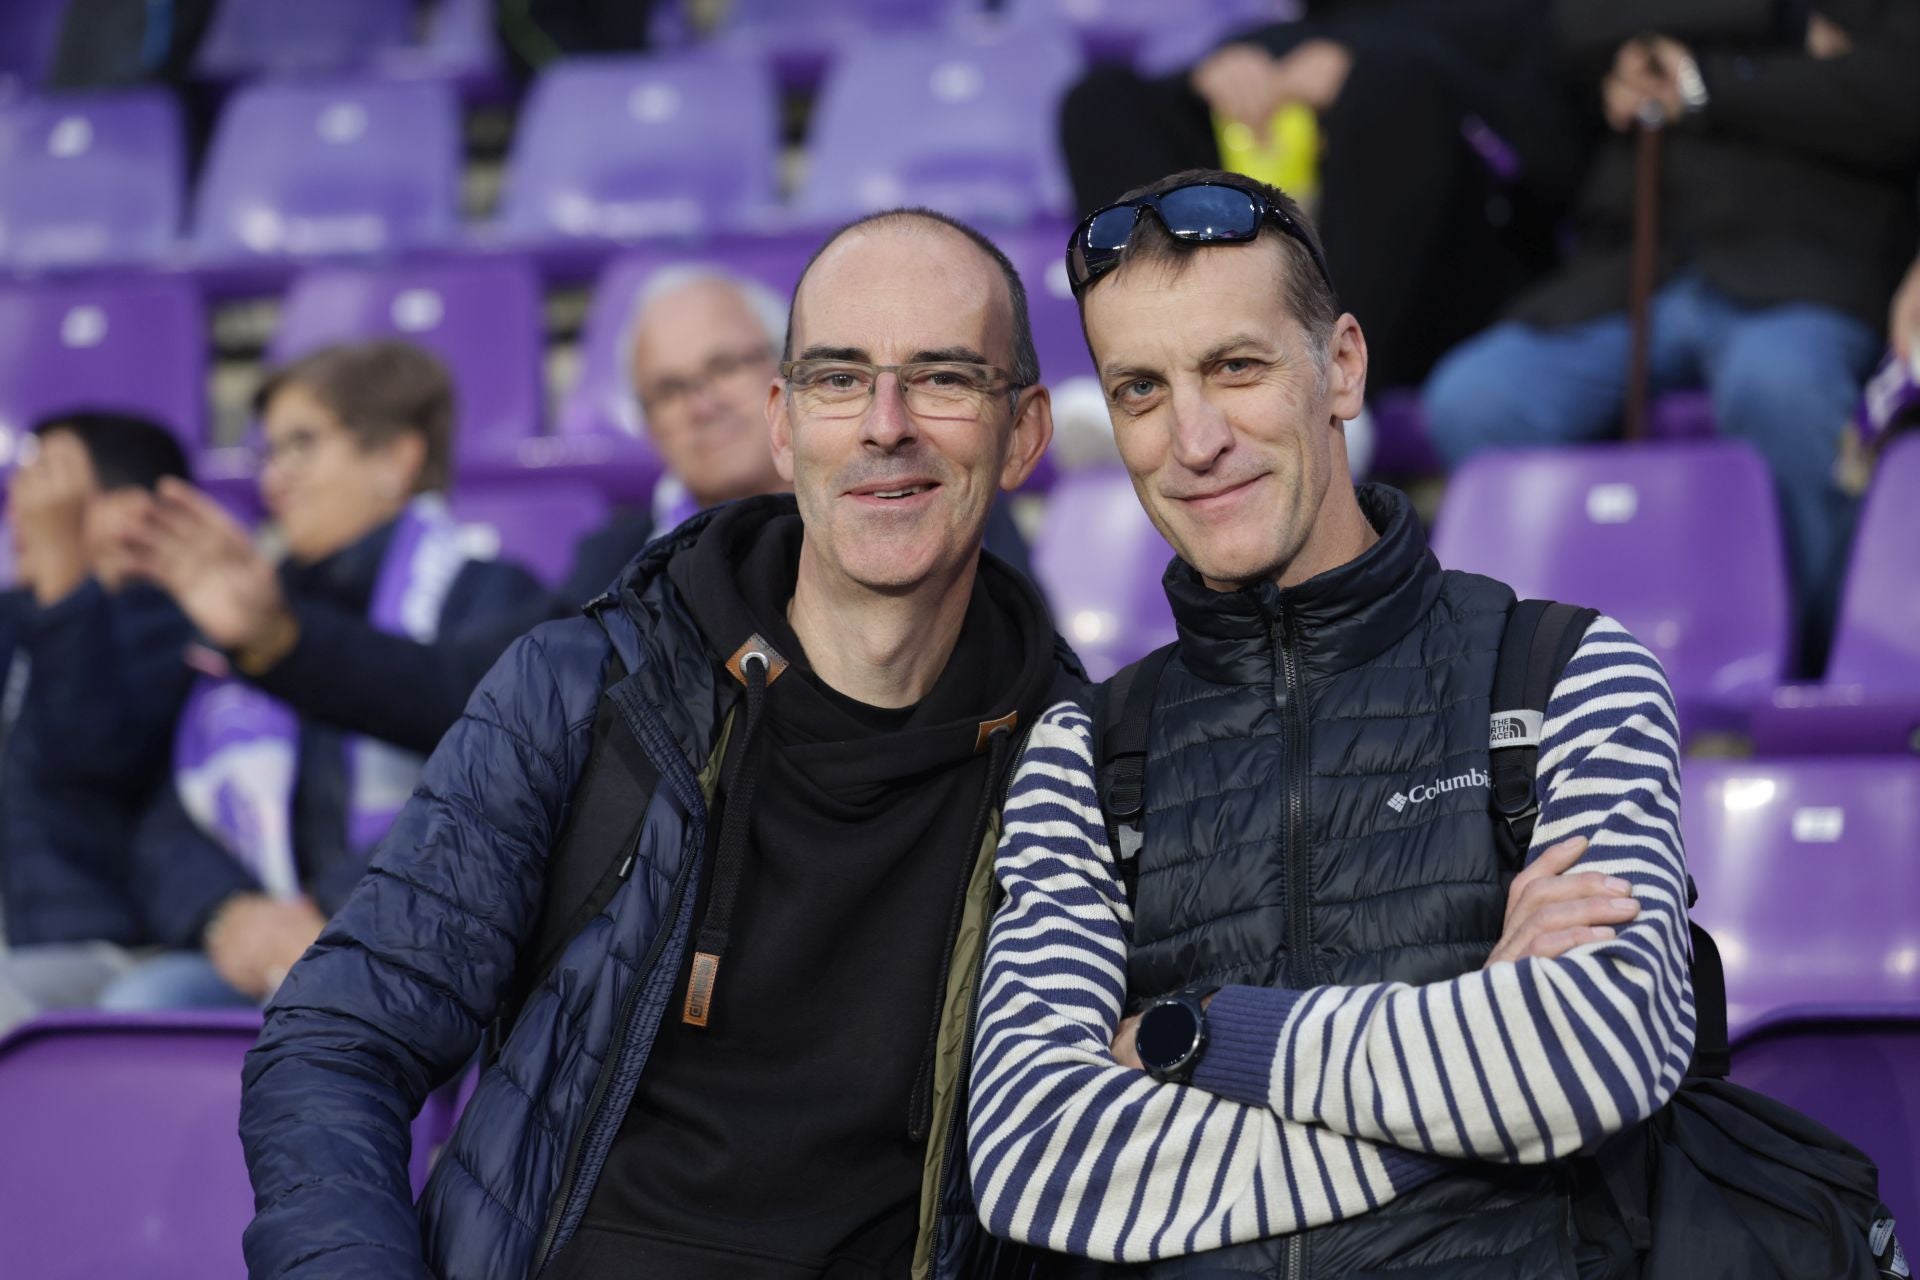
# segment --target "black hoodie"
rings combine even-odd
[[[816,678],[785,617],[795,583],[803,529],[790,498],[752,499],[725,509],[668,571],[702,628],[715,662],[726,664],[753,638],[778,655],[762,696],[752,689],[734,721],[696,907],[697,940],[580,1230],[553,1270],[563,1280],[610,1277],[905,1277],[914,1244],[930,1096],[933,1037],[966,883],[1011,762],[1016,729],[1044,712],[1059,673],[1046,607],[1026,579],[984,556],[954,653],[925,699],[901,710],[863,706]],[[698,953],[719,954],[704,1027],[684,1020],[690,971]],[[734,883],[731,910],[715,901]]]

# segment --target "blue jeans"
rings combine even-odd
[[[1751,442],[1766,459],[1777,485],[1804,630],[1821,638],[1834,613],[1857,504],[1834,484],[1832,474],[1840,434],[1882,344],[1878,335],[1858,320],[1820,306],[1796,304],[1754,309],[1732,301],[1694,277],[1682,277],[1659,291],[1651,306],[1650,378],[1654,391],[1705,385],[1721,432]],[[1512,322],[1499,325],[1454,349],[1434,370],[1423,393],[1432,439],[1450,467],[1483,449],[1540,446],[1600,439],[1615,434],[1624,406],[1630,329],[1625,314],[1614,314],[1580,325],[1544,330]]]
[[[200,952],[172,952],[154,956],[108,984],[99,996],[98,1007],[109,1011],[136,1012],[181,1009],[244,1007],[258,1003],[220,979],[210,960]]]

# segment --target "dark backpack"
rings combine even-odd
[[[1649,1120],[1612,1136],[1592,1154],[1569,1160],[1580,1276],[1679,1280],[1726,1276],[1757,1280],[1799,1280],[1811,1276],[1904,1279],[1909,1275],[1888,1212],[1877,1196],[1877,1168],[1865,1154],[1811,1119],[1725,1079],[1730,1065],[1723,965],[1711,935],[1689,921],[1697,1037],[1687,1076],[1671,1101]],[[1539,813],[1536,773],[1541,733],[1551,692],[1598,612],[1553,602],[1526,600],[1512,606],[1496,662],[1490,723],[1490,793],[1504,875],[1509,879],[1523,868]],[[1160,677],[1176,646],[1170,644],[1129,665],[1094,691],[1092,711],[1096,782],[1109,839],[1130,903],[1134,895],[1144,820],[1144,776],[1152,710]],[[1655,1221],[1685,1225],[1656,1234]],[[1688,876],[1687,907],[1698,896]]]
[[[588,759],[571,801],[569,815],[550,856],[540,916],[534,930],[519,952],[512,980],[483,1042],[483,1061],[490,1064],[506,1041],[527,999],[554,968],[570,941],[607,906],[632,870],[642,825],[661,776],[619,710],[611,690],[629,675],[616,651],[609,658],[607,675],[596,707]]]

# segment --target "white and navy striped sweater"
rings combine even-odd
[[[1503,963],[1444,982],[1287,990],[1225,987],[1208,1008],[1210,1042],[1192,1085],[1164,1084],[1117,1063],[1108,1050],[1122,1015],[1131,916],[1107,843],[1094,789],[1090,721],[1078,707],[1057,705],[1035,728],[1012,785],[995,872],[1007,898],[992,925],[972,1072],[969,1155],[980,1213],[994,1234],[1074,1254],[1127,1263],[1176,1256],[1293,1231],[1368,1212],[1441,1170],[1435,1156],[1533,1164],[1569,1155],[1652,1113],[1672,1095],[1688,1065],[1694,1034],[1680,831],[1677,730],[1670,692],[1656,660],[1612,619],[1591,627],[1552,694],[1538,767],[1543,805],[1533,850],[1584,833],[1592,845],[1577,867],[1629,880],[1642,912],[1615,937],[1552,959]]]

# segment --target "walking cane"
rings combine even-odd
[[[1659,231],[1658,226],[1661,140],[1666,120],[1658,104],[1650,101],[1642,106],[1637,128],[1635,202],[1629,289],[1630,342],[1623,436],[1631,442],[1644,438],[1649,395],[1650,343],[1650,307],[1656,281],[1659,253]]]

